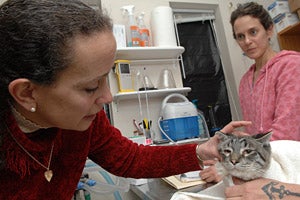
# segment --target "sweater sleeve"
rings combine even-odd
[[[199,170],[200,169],[195,152],[196,144],[169,146],[149,146],[139,145],[122,136],[119,130],[110,125],[106,117],[104,112],[100,112],[97,121],[94,125],[94,129],[93,133],[89,158],[111,173],[119,176],[137,178],[150,178],[163,177],[183,173],[189,171]]]
[[[283,60],[279,63],[276,64],[283,66],[277,69],[281,69],[278,72],[278,78],[276,82],[276,105],[273,123],[272,124],[273,135],[272,136],[272,140],[284,140],[296,140],[300,141],[300,78],[300,54],[297,56],[290,56],[286,59],[281,59]]]

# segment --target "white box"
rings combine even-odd
[[[282,14],[275,18],[274,21],[277,33],[278,32],[279,32],[286,28],[286,27],[296,24],[299,20],[298,15],[294,13],[285,13],[283,14]]]
[[[117,49],[118,48],[126,47],[126,36],[125,25],[115,24],[113,26],[113,33],[115,37],[117,45]]]
[[[144,136],[132,136],[134,137],[129,137],[129,139],[138,144],[146,145],[146,137]]]
[[[278,0],[269,5],[267,9],[272,19],[273,19],[279,15],[285,13],[289,13],[290,11],[289,4],[287,0]]]

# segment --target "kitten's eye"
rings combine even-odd
[[[223,152],[226,156],[227,155],[231,154],[232,151],[229,149],[224,149]]]
[[[250,154],[250,153],[254,151],[251,151],[253,150],[247,149],[243,151],[243,155],[246,156]]]

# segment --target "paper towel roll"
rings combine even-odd
[[[173,15],[171,7],[165,6],[161,6],[154,8],[151,13],[151,22],[150,20],[151,26],[152,38],[154,46],[165,47],[172,47],[177,46],[175,31],[173,17]]]

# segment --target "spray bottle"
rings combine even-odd
[[[150,46],[149,42],[150,34],[149,29],[146,28],[144,21],[144,17],[145,13],[144,12],[140,12],[142,13],[137,17],[137,23],[139,28],[140,40],[140,46],[146,47],[144,46]]]
[[[135,47],[140,46],[139,29],[135,22],[134,16],[133,11],[134,13],[134,5],[127,5],[129,6],[125,6],[121,7],[121,9],[123,13],[123,15],[128,15],[128,19],[127,34],[127,46],[131,47]]]

